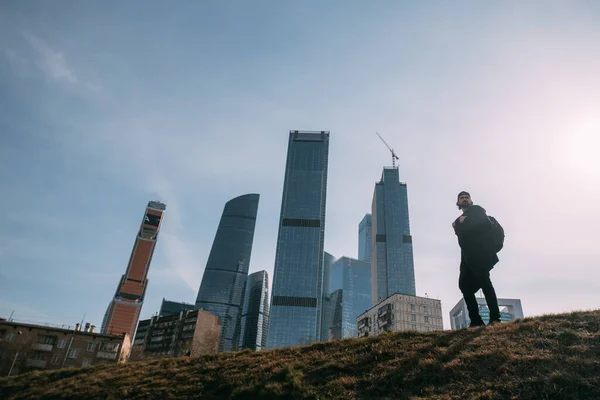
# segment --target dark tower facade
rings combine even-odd
[[[246,287],[241,322],[241,328],[239,348],[244,349],[260,350],[266,347],[269,310],[268,281],[268,275],[266,271],[260,271],[249,275]]]
[[[224,208],[207,263],[195,304],[195,309],[203,309],[220,317],[222,324],[219,347],[219,351],[227,351],[236,350],[239,342],[242,308],[253,242],[259,199],[259,194],[247,194],[235,198],[227,202]]]

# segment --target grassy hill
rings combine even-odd
[[[343,399],[364,398],[399,399],[600,399],[600,310],[523,319],[513,323],[467,330],[423,333],[408,332],[392,333],[364,339],[353,339],[271,351],[227,353],[193,359],[179,358],[48,372],[34,372],[10,378],[0,378],[0,399],[60,398],[147,399],[195,398],[210,399],[282,399]]]

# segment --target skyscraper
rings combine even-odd
[[[371,262],[372,254],[372,214],[366,214],[362,220],[359,225],[359,249],[358,260],[364,261]]]
[[[330,287],[328,296],[329,306],[328,312],[323,322],[330,325],[324,327],[326,334],[321,340],[349,338],[357,336],[356,319],[359,315],[371,308],[371,286],[370,281],[371,265],[367,262],[344,256],[336,260],[331,267]]]
[[[330,281],[329,283],[331,272],[331,268],[336,258],[331,254],[325,251],[324,253],[323,270],[323,296],[327,295],[330,291]]]
[[[240,349],[245,349],[260,350],[266,348],[269,310],[268,283],[268,276],[267,272],[263,270],[249,275],[246,286],[241,319],[241,328],[239,346]]]
[[[203,309],[221,317],[222,329],[220,337],[219,350],[231,351],[238,347],[243,297],[247,278],[252,248],[259,198],[259,194],[247,194],[235,198],[227,202],[224,208],[203,276],[195,304],[195,309]]]
[[[150,201],[147,207],[137,235],[125,274],[121,278],[114,296],[106,311],[101,329],[102,333],[117,334],[127,333],[133,338],[141,310],[148,282],[147,276],[152,257],[156,244],[166,205],[157,201]]]
[[[373,305],[395,293],[416,295],[412,239],[410,232],[407,190],[406,184],[399,181],[399,171],[397,167],[384,167],[381,179],[375,186],[372,208],[373,252],[371,264],[372,303]]]
[[[322,324],[322,328],[321,341],[328,341],[340,339],[342,338],[342,328],[343,296],[343,289],[337,289],[323,296],[322,315],[323,313]]]
[[[320,340],[321,328],[321,310],[323,290],[324,239],[327,177],[328,163],[329,132],[290,131],[275,261],[267,347],[274,348],[299,345]]]

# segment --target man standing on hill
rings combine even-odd
[[[479,313],[479,309],[475,294],[479,289],[483,291],[490,314],[490,324],[500,322],[500,314],[497,297],[490,278],[490,271],[499,260],[492,246],[490,237],[491,233],[491,224],[484,209],[478,205],[474,205],[468,192],[463,191],[459,193],[456,205],[464,213],[452,224],[461,249],[461,257],[459,287],[466,303],[472,327],[485,325]]]

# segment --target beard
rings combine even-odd
[[[464,210],[468,208],[472,205],[472,203],[466,200],[465,200],[459,204],[461,205],[460,206],[462,210]]]

